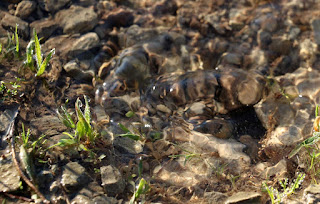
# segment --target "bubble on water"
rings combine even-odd
[[[143,126],[146,128],[151,128],[151,124],[148,123]]]

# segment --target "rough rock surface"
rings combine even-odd
[[[32,141],[45,133],[49,146],[55,144],[61,139],[71,139],[62,132],[75,132],[64,127],[53,112],[64,103],[70,112],[74,111],[74,104],[77,98],[85,94],[91,99],[93,125],[99,132],[99,137],[92,143],[83,137],[69,148],[55,147],[43,152],[43,147],[35,147],[35,159],[40,189],[52,202],[63,203],[115,203],[128,201],[135,190],[129,183],[128,177],[138,184],[138,178],[131,176],[141,174],[151,185],[151,190],[135,201],[174,203],[242,203],[252,199],[262,203],[268,202],[266,193],[260,192],[262,182],[268,180],[270,185],[277,188],[277,180],[284,178],[294,179],[297,170],[308,171],[303,149],[292,158],[288,158],[289,152],[300,142],[312,135],[315,106],[320,103],[319,91],[320,65],[318,49],[320,42],[319,0],[307,0],[303,1],[293,0],[267,1],[247,0],[233,1],[181,0],[107,1],[85,0],[70,1],[54,0],[6,0],[0,2],[0,41],[3,46],[0,63],[0,79],[8,87],[0,89],[0,132],[3,136],[12,120],[10,107],[1,105],[17,100],[22,107],[16,120],[17,146],[21,145],[21,123],[31,129]],[[1,58],[6,54],[7,31],[11,36],[17,23],[22,58],[26,46],[35,28],[41,40],[43,56],[55,47],[56,52],[43,77],[33,81],[34,73],[27,69],[20,69],[23,62],[17,63],[14,56]],[[297,203],[316,202],[319,196],[313,185],[303,191],[299,189],[286,202]],[[16,80],[15,76],[22,78],[17,97],[3,98]],[[1,191],[16,190],[19,177],[14,174],[13,185]],[[10,161],[7,149],[1,149],[1,161]],[[301,189],[306,187],[312,178],[307,177]],[[138,136],[140,140],[135,142],[129,138]],[[129,129],[119,128],[119,122]],[[45,166],[37,161],[46,161]]]
[[[68,164],[63,167],[63,170],[61,178],[61,185],[66,188],[66,189],[68,192],[72,192],[80,188],[89,182],[90,179],[86,172],[85,168],[78,163],[76,162],[69,162]]]
[[[55,16],[56,20],[62,27],[64,33],[68,34],[83,33],[89,31],[95,27],[97,25],[98,21],[98,17],[97,15],[92,8],[86,8],[78,6],[73,6],[68,9],[62,10],[58,12]]]

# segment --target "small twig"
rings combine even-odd
[[[15,165],[18,172],[21,177],[29,187],[35,191],[37,195],[41,198],[44,203],[50,203],[44,196],[33,184],[24,174],[21,169],[17,160],[15,151],[14,146],[14,140],[15,138],[13,133],[14,129],[14,121],[10,124],[9,131],[10,129],[8,136],[11,137],[11,145],[12,157]]]
[[[4,192],[2,192],[4,195],[12,199],[17,199],[22,200],[28,202],[32,202],[35,200],[26,197],[15,195]]]

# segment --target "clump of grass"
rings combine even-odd
[[[289,186],[288,179],[288,178],[285,179],[281,181],[279,181],[279,183],[282,188],[282,192],[280,192],[275,188],[271,186],[267,186],[269,185],[265,182],[262,183],[263,190],[265,190],[268,194],[271,200],[271,203],[274,204],[280,204],[286,198],[295,193],[295,191],[299,188],[303,181],[305,177],[305,174],[303,173],[298,173],[297,177]]]
[[[5,101],[7,99],[12,98],[18,95],[18,91],[21,86],[17,83],[19,83],[21,79],[16,77],[16,81],[5,83],[7,82],[1,81],[0,82],[0,99],[1,101]]]
[[[8,36],[5,48],[1,43],[0,46],[0,54],[2,54],[4,58],[8,58],[19,57],[19,49],[20,51],[19,44],[18,28],[18,24],[16,24],[15,31],[12,35],[11,37],[9,33],[7,33]]]
[[[44,59],[43,60],[43,55],[41,51],[41,49],[40,40],[39,40],[35,29],[34,28],[33,33],[34,37],[33,38],[29,43],[27,46],[26,51],[26,56],[25,65],[30,68],[30,70],[36,73],[35,75],[36,77],[40,77],[44,72],[50,61],[55,52],[55,51],[54,47]],[[36,67],[35,65],[36,63]]]
[[[51,148],[55,146],[62,146],[60,147],[69,146],[74,146],[78,147],[78,149],[87,151],[90,150],[86,147],[92,147],[97,136],[98,136],[98,132],[94,128],[92,124],[91,114],[88,99],[85,95],[84,97],[85,103],[84,111],[81,110],[82,104],[81,100],[78,97],[75,104],[75,108],[77,119],[78,120],[74,121],[70,113],[67,111],[65,106],[62,106],[57,112],[59,118],[63,123],[67,127],[73,131],[72,133],[64,132],[69,138],[65,139],[61,139],[58,143],[50,147]]]
[[[31,135],[30,130],[29,128],[26,132],[25,129],[23,122],[22,124],[22,131],[20,134],[20,138],[22,143],[20,146],[20,151],[19,155],[22,165],[24,168],[30,179],[34,181],[35,175],[34,160],[36,153],[42,150],[43,148],[43,144],[47,141],[44,139],[45,135],[42,135],[32,142],[30,139]]]

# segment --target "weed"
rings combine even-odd
[[[36,77],[40,77],[43,74],[51,59],[53,54],[55,53],[55,49],[53,48],[49,53],[45,59],[43,59],[43,55],[41,51],[40,40],[39,41],[35,28],[33,31],[34,37],[29,43],[27,46],[26,51],[26,56],[25,65],[30,68],[31,71],[36,72]],[[35,57],[36,64],[36,68],[34,67],[35,61],[34,63],[34,59]]]
[[[61,139],[58,143],[48,148],[51,148],[55,146],[62,146],[60,147],[69,146],[74,146],[78,147],[78,149],[82,150],[89,151],[88,146],[94,145],[94,141],[98,134],[96,130],[95,131],[92,125],[90,107],[88,102],[88,98],[84,95],[85,104],[84,111],[81,110],[82,104],[82,103],[79,98],[76,101],[75,105],[75,109],[77,117],[77,122],[74,121],[70,113],[68,113],[65,106],[61,106],[61,109],[57,111],[58,116],[65,126],[69,128],[74,130],[74,132],[72,133],[65,132],[63,133],[69,137],[70,138],[65,139]],[[80,143],[84,140],[86,140],[86,146]]]
[[[143,178],[141,178],[138,185],[136,186],[135,191],[132,197],[131,198],[129,203],[132,204],[134,204],[136,200],[140,198],[141,196],[146,194],[149,191],[150,187],[146,180]],[[144,203],[144,201],[139,202],[142,203]]]
[[[228,165],[229,164],[225,163],[216,167],[212,167],[215,169],[213,169],[215,173],[218,178],[222,177],[224,174],[224,172],[226,168]]]
[[[34,180],[35,174],[33,159],[37,151],[39,151],[42,149],[42,145],[47,141],[45,140],[44,139],[45,135],[42,135],[34,141],[32,143],[30,140],[31,133],[29,128],[26,132],[25,129],[23,122],[22,124],[22,131],[20,135],[20,139],[22,140],[22,144],[20,147],[20,151],[19,155],[22,165],[26,171],[30,179]]]
[[[282,192],[280,193],[277,189],[272,187],[271,185],[270,187],[264,182],[262,183],[263,189],[264,190],[267,192],[271,200],[272,204],[279,203],[281,203],[283,200],[291,195],[299,188],[305,177],[305,174],[303,173],[298,173],[298,175],[296,179],[289,185],[288,184],[288,180],[287,178],[282,181],[279,181],[279,183],[282,188]]]
[[[143,178],[142,177],[143,167],[142,163],[142,159],[140,157],[138,167],[138,177],[137,181],[139,181],[138,185],[135,185],[135,183],[133,180],[134,176],[135,178],[136,176],[134,173],[129,179],[129,183],[133,186],[134,190],[134,193],[131,198],[129,203],[132,204],[136,203],[135,201],[139,199],[141,199],[141,202],[138,203],[145,203],[145,200],[144,195],[150,190],[150,186],[147,181]]]
[[[184,157],[185,161],[184,159],[184,165],[186,165],[187,161],[189,161],[194,158],[197,157],[201,157],[201,154],[198,154],[185,149],[178,146],[181,150],[187,153],[187,154],[172,155],[168,156],[171,158],[175,158]]]
[[[7,99],[12,98],[18,95],[18,91],[21,86],[17,83],[19,83],[21,79],[16,77],[16,81],[7,83],[3,81],[0,81],[0,100],[3,101]]]
[[[134,128],[134,132],[130,131],[128,128],[123,125],[124,124],[119,123],[119,127],[125,132],[124,134],[120,134],[117,136],[126,137],[127,137],[136,141],[141,140],[142,137],[141,136],[138,130],[133,127],[131,128]]]
[[[239,180],[240,175],[236,176],[235,176],[232,174],[228,174],[228,176],[227,176],[230,181],[232,185],[232,187],[234,190],[236,186],[235,185],[235,184],[237,180],[238,178]]]
[[[0,54],[4,54],[3,55],[4,58],[8,58],[19,57],[19,40],[17,28],[18,28],[18,24],[16,24],[15,31],[11,37],[9,33],[7,34],[8,36],[7,40],[6,45],[4,48],[4,50],[2,44],[0,46]]]

